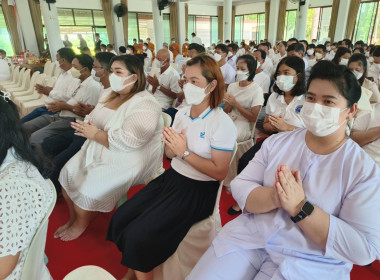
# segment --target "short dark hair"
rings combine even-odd
[[[100,37],[100,34],[99,33],[95,33],[95,36]]]
[[[249,81],[253,81],[253,79],[254,79],[257,67],[257,60],[251,55],[241,55],[237,60],[237,64],[238,62],[238,61],[243,60],[247,65],[247,66],[249,72],[249,76],[247,80]]]
[[[264,61],[266,58],[266,52],[262,50],[258,49],[257,49],[253,52],[260,52],[261,56],[261,57]]]
[[[218,49],[227,54],[228,54],[228,49],[226,45],[224,44],[219,44],[217,45],[216,45],[215,49]]]
[[[314,50],[316,46],[314,45],[316,44],[308,44],[307,47],[310,48],[314,48]]]
[[[6,55],[6,51],[2,49],[0,49],[0,54],[2,54]]]
[[[351,107],[353,104],[358,102],[361,96],[361,87],[357,81],[353,73],[345,66],[341,65],[337,65],[329,61],[324,60],[319,62],[312,68],[307,88],[309,88],[311,82],[315,79],[320,79],[330,81],[347,101],[348,107]]]
[[[198,54],[203,53],[205,53],[205,49],[202,45],[195,43],[191,43],[188,48],[188,50],[195,50]]]
[[[126,53],[126,47],[124,46],[120,46],[119,49],[120,52],[122,53]]]
[[[100,52],[95,55],[95,57],[99,62],[103,68],[104,69],[106,69],[109,73],[110,71],[110,67],[111,67],[110,63],[111,59],[116,55],[110,52]]]
[[[305,43],[307,47],[309,44],[307,40],[300,40],[299,43]]]
[[[113,45],[111,44],[107,44],[107,46],[105,47],[109,48],[113,48]]]
[[[276,70],[274,74],[274,78],[276,81],[278,71],[280,67],[284,64],[295,70],[297,75],[297,82],[291,91],[291,95],[294,96],[299,96],[303,94],[305,94],[306,90],[305,83],[305,65],[304,60],[296,56],[287,56],[282,59],[278,64]],[[276,93],[280,94],[284,94],[275,83],[273,87],[273,89]]]
[[[36,167],[41,174],[46,178],[50,174],[47,174],[45,166],[49,166],[48,161],[41,159],[40,155],[33,150],[29,140],[29,136],[26,131],[25,131],[19,118],[19,113],[16,106],[13,101],[5,97],[4,93],[0,91],[0,130],[2,134],[0,138],[0,166],[2,165],[7,155],[10,148],[13,148],[17,159],[31,164]]]
[[[348,48],[344,47],[338,47],[338,48],[334,57],[331,61],[338,65],[339,64],[339,60],[343,55],[347,53],[351,54],[351,52]]]
[[[108,46],[104,44],[101,44],[100,47],[102,47],[106,48]]]
[[[326,41],[324,44],[325,48],[326,46],[326,45],[330,43],[331,45],[331,42],[330,41]]]
[[[288,39],[288,41],[286,42],[293,41],[297,41],[295,42],[299,43],[298,39],[293,37],[293,38]]]
[[[380,57],[380,46],[376,46],[374,49],[373,53],[372,53],[374,57],[377,56],[375,57]]]
[[[196,34],[194,32],[190,35],[195,36],[196,36]]]
[[[287,52],[294,51],[298,53],[300,53],[304,54],[305,52],[304,46],[300,43],[295,43],[293,44],[288,47],[287,48]]]
[[[57,51],[60,57],[71,63],[75,56],[75,55],[74,51],[70,48],[62,48]]]
[[[353,52],[356,52],[354,51],[359,50],[359,54],[360,53],[364,55],[365,53],[364,48],[360,47],[358,47],[354,49]]]
[[[287,47],[287,42],[285,41],[279,41],[277,45],[282,44],[286,47],[285,48]]]
[[[346,38],[345,39],[344,38],[342,42],[346,42],[344,43],[349,47],[347,48],[351,48],[352,50],[353,44],[352,46],[352,41],[350,39]]]
[[[238,50],[238,46],[235,44],[230,44],[226,47],[231,48],[232,48],[233,53],[234,52],[237,52]]]
[[[132,50],[134,53],[135,49],[133,45],[127,45],[127,48],[133,49]]]
[[[318,44],[315,48],[316,49],[322,49],[323,53],[324,52],[328,51],[326,50],[326,46],[322,44]]]
[[[363,71],[363,75],[358,81],[361,86],[362,85],[364,81],[367,76],[367,68],[368,70],[367,60],[364,54],[358,53],[354,53],[350,58],[348,62],[348,67],[351,62],[358,62],[359,65],[363,67],[364,73]]]
[[[85,67],[89,69],[89,71],[91,71],[93,67],[93,63],[94,61],[92,57],[86,54],[79,54],[81,55],[76,55],[74,58],[78,59],[79,63],[82,67]]]
[[[362,47],[363,48],[365,44],[362,40],[358,40],[360,41],[355,42],[355,45],[358,45],[359,43],[360,47]]]

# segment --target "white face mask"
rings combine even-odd
[[[314,49],[308,49],[307,52],[308,55],[313,55],[314,53]]]
[[[280,75],[276,77],[276,83],[279,89],[284,92],[288,92],[288,91],[292,90],[295,85],[293,82],[294,76]]]
[[[352,72],[355,76],[358,81],[363,75],[364,74],[355,70],[352,71]]]
[[[94,80],[98,82],[100,82],[100,77],[97,77],[96,75],[97,71],[96,73],[95,69],[92,69],[91,71],[91,75]]]
[[[373,63],[374,62],[374,58],[373,57],[369,57],[368,60],[369,63]]]
[[[175,41],[172,41],[172,44],[175,44]]]
[[[323,55],[319,53],[315,53],[315,56],[317,60],[321,60],[323,57]]]
[[[236,79],[238,82],[242,81],[247,80],[249,76],[249,72],[237,71],[236,74]]]
[[[143,50],[146,51],[147,49],[146,45],[145,47],[144,45]]]
[[[345,122],[344,120],[340,125],[339,122],[340,113],[348,109],[341,110],[338,108],[330,107],[321,105],[317,103],[305,102],[301,110],[300,115],[306,127],[312,134],[316,136],[323,137],[331,134],[338,130]]]
[[[135,83],[135,81],[128,83],[125,86],[124,83],[125,81],[131,78],[134,74],[131,75],[127,77],[120,77],[113,73],[112,73],[109,78],[110,84],[113,91],[118,92],[122,91],[123,90],[127,87]]]
[[[214,53],[213,58],[217,61],[215,62],[219,62],[221,60],[222,56],[220,54],[216,53]]]
[[[339,65],[342,65],[347,66],[348,64],[348,59],[346,58],[341,58],[341,62],[340,60]]]
[[[369,51],[366,51],[365,54],[366,57],[369,57]]]
[[[331,51],[331,46],[327,46],[326,49],[327,51]]]
[[[126,50],[126,54],[130,54],[131,53],[130,50]]]
[[[229,51],[228,53],[228,57],[232,57],[233,55],[233,53]]]
[[[188,40],[185,40],[185,43],[188,43]]]
[[[186,83],[183,88],[184,93],[187,104],[192,105],[199,105],[209,93],[206,94],[205,92],[206,88],[210,85],[208,85],[204,88],[201,88],[194,85],[190,83]]]

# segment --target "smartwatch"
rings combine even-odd
[[[294,223],[296,223],[302,220],[308,216],[311,215],[314,209],[314,207],[310,202],[306,201],[303,205],[300,212],[295,216],[290,218]]]
[[[182,160],[185,160],[186,157],[190,155],[190,151],[188,150],[186,150],[183,155],[182,158]]]

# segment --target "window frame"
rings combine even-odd
[[[257,24],[258,30],[261,22],[259,18],[261,17],[259,16],[265,14],[265,12],[260,12],[262,13],[251,13],[235,15],[235,24],[236,22],[236,17],[242,16],[243,18],[242,22],[241,35],[241,40],[246,40],[243,38],[244,26],[244,17],[247,16],[256,15]],[[258,37],[260,33],[261,32],[256,32],[256,38],[254,39],[253,38],[250,40],[253,40],[258,44],[258,42],[261,40]],[[265,27],[265,23],[266,21],[264,19],[264,29]],[[232,27],[235,28],[235,27],[236,26]],[[264,38],[265,40],[265,35]],[[234,40],[235,42],[235,37]]]
[[[359,9],[356,17],[355,22],[354,28],[350,39],[353,41],[357,41],[358,41],[357,36],[357,24],[359,23],[360,19],[360,12],[362,8],[362,4],[375,3],[377,4],[376,11],[374,14],[373,22],[372,20],[370,20],[374,23],[371,25],[371,29],[372,29],[368,34],[367,39],[365,43],[368,44],[376,44],[376,41],[374,42],[373,43],[374,39],[373,37],[375,29],[376,20],[378,20],[378,18],[380,2],[379,0],[373,0],[369,1],[360,1]]]

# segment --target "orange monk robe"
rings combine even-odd
[[[152,63],[155,58],[155,45],[151,42],[149,42],[148,45],[148,49],[151,50],[152,54],[152,61],[151,61]]]
[[[182,55],[185,57],[187,57],[188,47],[189,47],[189,43],[184,43],[182,46]]]
[[[177,43],[173,43],[175,44],[171,44],[169,47],[169,50],[172,51],[173,55],[173,60],[175,61],[176,56],[179,54],[181,49],[179,44]]]
[[[140,54],[141,53],[140,46],[138,43],[136,43],[132,46],[134,46],[134,54]]]

